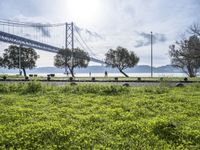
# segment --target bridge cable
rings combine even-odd
[[[42,27],[49,27],[64,26],[65,24],[66,23],[51,24],[50,23],[46,24],[39,23],[27,22],[22,22],[10,20],[2,19],[0,19],[0,25],[4,25],[2,24],[10,26],[15,25],[16,27],[23,26],[23,25],[27,27],[35,27],[33,26]]]
[[[80,38],[82,42],[83,42],[86,47],[90,52],[92,55],[96,56],[91,49],[83,39],[79,31],[78,30],[77,26],[75,26],[75,30]]]

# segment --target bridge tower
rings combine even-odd
[[[68,24],[70,23],[66,23],[66,35],[65,48],[73,49],[72,50],[73,52],[74,46],[74,25],[72,21],[72,23]]]
[[[66,23],[66,35],[65,39],[66,37],[65,41],[66,39],[65,44],[65,48],[67,48],[71,49],[72,53],[71,58],[71,66],[73,66],[74,62],[73,56],[74,44],[74,26],[73,21],[72,23],[68,24],[70,23]],[[65,68],[65,73],[67,73],[67,68]]]

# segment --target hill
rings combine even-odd
[[[77,73],[86,73],[90,72],[95,73],[102,73],[106,71],[110,73],[119,73],[119,71],[110,67],[100,66],[89,66],[86,68],[76,68],[75,71]],[[55,67],[39,67],[31,70],[27,70],[27,73],[63,73],[64,71],[64,69],[60,69]],[[173,67],[170,65],[165,65],[167,66],[153,67],[154,74],[155,73],[182,73],[182,71],[180,69]],[[127,73],[150,73],[151,69],[151,67],[147,65],[140,65],[133,68],[129,68],[124,71]],[[8,69],[0,68],[0,73],[18,73],[18,69]]]

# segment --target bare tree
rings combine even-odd
[[[194,24],[190,26],[188,32],[194,35],[200,36],[200,26],[198,24]]]
[[[191,36],[190,36],[188,40],[181,40],[180,42],[176,42],[176,45],[172,45],[168,48],[170,48],[169,54],[171,58],[171,62],[173,66],[180,68],[189,76],[191,77],[195,77],[200,67],[200,39],[195,35]]]

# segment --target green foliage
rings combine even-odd
[[[125,48],[121,47],[117,47],[117,49],[116,50],[110,49],[106,54],[106,58],[105,60],[108,66],[112,65],[112,68],[116,68],[119,69],[120,72],[127,77],[129,76],[122,71],[125,69],[130,68],[135,66],[139,61],[139,57],[137,57],[137,56],[134,52],[130,52]]]
[[[3,84],[1,82],[0,87],[0,93],[4,93],[17,92],[21,92],[19,91],[23,90],[23,84],[19,83],[21,84],[5,84],[7,83]]]
[[[79,68],[84,68],[88,66],[90,59],[89,54],[78,48],[74,48],[76,49],[73,49],[73,53],[72,50],[68,49],[63,49],[59,50],[57,54],[54,59],[54,64],[56,67],[63,68],[68,68],[73,77],[74,77],[74,68],[78,67]],[[73,59],[73,63],[72,61]]]
[[[161,85],[157,87],[152,87],[154,88],[150,87],[145,87],[144,90],[145,93],[159,94],[161,94],[168,93],[170,89],[170,88],[166,86],[161,84]]]
[[[36,61],[39,57],[34,49],[30,48],[20,47],[14,45],[10,45],[8,49],[5,49],[3,54],[3,58],[0,58],[0,61],[2,61],[2,65],[1,66],[11,69],[12,68],[19,68],[19,56],[20,54],[20,58],[21,70],[22,68],[24,72],[24,76],[26,76],[25,68],[26,69],[31,69],[35,67],[36,63]]]
[[[32,82],[29,82],[24,86],[23,93],[34,93],[41,92],[46,88],[44,87],[43,89],[41,82],[34,81],[30,81]]]
[[[9,92],[9,90],[8,86],[7,86],[4,84],[0,84],[0,93],[5,93]]]
[[[36,81],[20,84],[0,84],[0,149],[84,149],[176,149],[200,149],[200,112],[199,108],[200,86],[196,84],[191,86],[187,86],[183,88],[175,88],[164,85],[157,87],[128,87],[108,85],[91,85],[87,84],[72,86],[68,85],[64,86],[48,86]]]
[[[180,142],[179,140],[181,135],[178,131],[177,126],[176,124],[169,122],[157,122],[153,129],[154,134],[158,136],[159,136],[160,139],[163,139],[167,141],[175,143]]]
[[[89,85],[85,84],[87,85],[71,86],[68,85],[63,88],[60,89],[65,93],[83,94],[93,94],[106,95],[110,96],[108,95],[115,95],[124,94],[129,92],[129,89],[127,87],[119,86],[110,85],[106,86],[102,85],[93,85],[87,84]]]

